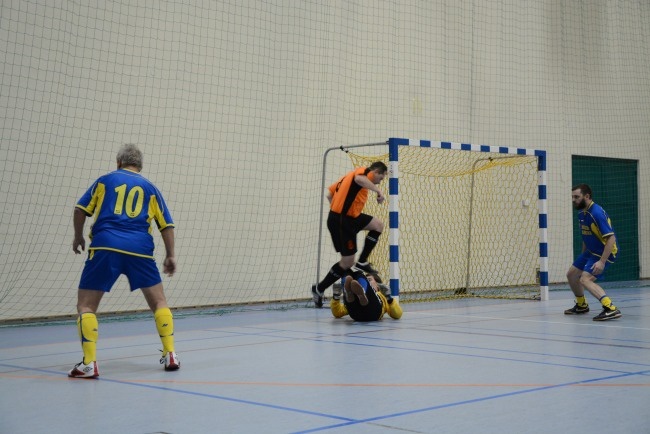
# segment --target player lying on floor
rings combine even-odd
[[[391,297],[388,287],[385,295],[374,277],[357,270],[351,270],[345,278],[342,294],[335,294],[330,304],[331,311],[334,317],[340,318],[348,314],[353,320],[363,322],[381,320],[385,313],[388,313],[391,318],[396,319],[401,318],[403,312],[398,300]]]

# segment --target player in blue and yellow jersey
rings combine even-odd
[[[400,319],[403,312],[398,300],[391,297],[389,288],[378,283],[372,275],[367,275],[361,271],[352,268],[348,273],[343,282],[343,289],[342,293],[335,293],[329,307],[334,317],[339,318],[349,315],[353,320],[361,322],[376,321],[381,320],[386,312],[392,319]]]
[[[341,257],[340,261],[334,264],[322,281],[311,287],[312,297],[316,307],[321,308],[323,304],[323,295],[325,290],[338,280],[342,278],[351,267],[355,265],[355,255],[357,251],[356,236],[361,231],[368,231],[362,251],[357,262],[356,267],[368,273],[377,274],[368,261],[368,257],[374,248],[383,230],[383,222],[375,217],[362,213],[368,198],[368,190],[375,191],[378,204],[384,203],[385,197],[382,192],[377,186],[385,177],[387,173],[387,167],[381,160],[373,163],[368,167],[361,167],[349,172],[328,188],[327,195],[330,207],[327,224],[335,250],[340,253]]]
[[[174,223],[161,193],[154,185],[140,174],[143,164],[143,155],[135,145],[126,144],[117,153],[117,170],[98,178],[76,204],[73,217],[74,235],[72,249],[77,254],[86,249],[83,228],[87,217],[94,216],[89,238],[88,256],[79,282],[77,309],[78,313],[77,325],[83,352],[83,360],[67,373],[70,377],[91,378],[99,376],[96,354],[96,344],[98,337],[98,322],[96,313],[104,293],[109,292],[120,275],[124,274],[128,279],[131,291],[140,289],[154,315],[155,322],[163,347],[163,354],[160,360],[166,370],[179,370],[180,364],[174,348],[173,319],[164,294],[161,276],[155,262],[151,222],[155,222],[164,242],[166,254],[163,264],[163,272],[170,276],[176,271],[176,260],[174,252]]]
[[[614,305],[603,289],[596,281],[602,278],[606,269],[615,261],[618,253],[615,234],[610,219],[604,209],[592,200],[592,189],[586,184],[580,184],[572,188],[572,201],[575,208],[579,210],[578,217],[582,234],[583,246],[581,255],[577,258],[567,272],[568,282],[576,298],[576,303],[573,308],[565,310],[564,314],[571,315],[589,313],[589,309],[584,293],[585,289],[601,302],[603,309],[600,314],[594,317],[595,322],[619,318],[623,315]]]

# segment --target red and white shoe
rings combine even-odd
[[[160,364],[164,364],[164,369],[167,371],[172,371],[180,369],[180,362],[176,353],[174,352],[168,352],[167,354],[160,358]]]
[[[68,377],[79,378],[96,378],[99,376],[98,365],[96,361],[93,361],[88,364],[84,364],[83,361],[75,365],[73,369],[68,372]]]

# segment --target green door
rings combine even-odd
[[[611,281],[639,280],[638,220],[638,187],[637,183],[638,161],[633,160],[579,156],[572,156],[572,186],[582,183],[588,184],[592,189],[594,202],[602,206],[610,217],[616,236],[619,250],[617,261],[607,269],[604,280]],[[581,232],[577,222],[577,211],[574,211],[573,234],[574,255],[578,255],[582,248]],[[567,200],[570,200],[570,192],[567,192]]]

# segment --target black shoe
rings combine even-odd
[[[378,275],[378,271],[373,268],[371,263],[367,262],[363,263],[359,262],[357,262],[355,266],[356,268],[369,274]]]
[[[565,310],[563,314],[570,315],[576,315],[588,313],[590,309],[589,309],[588,305],[581,306],[577,304],[573,307],[573,308]]]
[[[314,303],[316,308],[322,308],[323,306],[323,293],[320,293],[317,289],[316,285],[312,285],[312,286],[311,290]]]
[[[613,309],[603,308],[603,309],[600,314],[599,314],[592,319],[595,321],[604,321],[619,318],[623,315],[622,314],[619,309]]]

